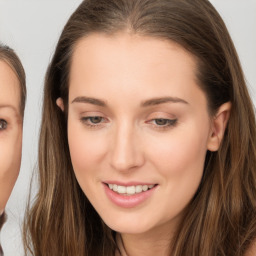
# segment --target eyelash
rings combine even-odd
[[[81,119],[82,123],[83,123],[90,128],[100,128],[101,123],[102,124],[101,120],[103,120],[106,118],[99,116],[89,116],[87,117],[82,117]],[[100,122],[96,123],[93,123],[92,120],[94,118],[100,119]]]
[[[174,127],[177,123],[178,120],[176,119],[157,118],[156,118],[148,121],[146,122],[154,126],[154,128],[163,130]],[[82,117],[81,119],[82,123],[83,123],[90,128],[100,128],[100,125],[107,122],[106,118],[99,116],[89,116],[87,117]],[[161,125],[156,123],[160,121],[160,122],[164,122],[165,123]],[[99,122],[93,122],[93,119],[95,119]],[[104,120],[104,122],[101,121]]]
[[[173,119],[159,118],[154,118],[156,119],[152,119],[146,122],[149,123],[155,126],[156,129],[163,129],[161,130],[169,129],[175,126],[176,125],[178,120],[177,119]],[[163,122],[165,123],[161,125],[157,124],[157,121]]]
[[[6,130],[8,125],[7,121],[3,119],[0,119],[0,131]]]

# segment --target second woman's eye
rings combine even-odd
[[[8,124],[5,120],[1,119],[0,120],[0,131],[1,131],[6,129]]]

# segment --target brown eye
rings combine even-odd
[[[107,122],[107,119],[101,116],[86,116],[88,117],[83,117],[81,118],[81,122],[87,126],[93,128],[99,128],[101,124],[102,125]]]
[[[3,130],[5,130],[6,129],[8,124],[7,123],[5,120],[1,119],[0,120],[0,131]]]
[[[162,125],[161,126],[168,124],[168,120],[166,119],[155,119],[155,123],[158,125]]]
[[[174,125],[176,123],[177,119],[172,120],[170,119],[165,119],[161,118],[159,119],[154,119],[155,124],[159,126],[167,126]]]
[[[95,116],[93,117],[89,117],[90,122],[94,124],[97,124],[101,122],[103,118],[99,116]]]

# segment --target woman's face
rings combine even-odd
[[[22,137],[22,119],[20,111],[20,87],[19,82],[15,74],[9,66],[5,62],[0,60],[0,213],[2,212],[6,204],[16,180],[19,172],[21,159]]]
[[[211,144],[212,132],[212,123],[207,110],[207,104],[205,95],[199,88],[195,74],[196,70],[196,64],[192,56],[175,43],[123,33],[113,36],[106,36],[102,34],[95,34],[81,40],[77,44],[72,58],[70,78],[68,120],[68,138],[72,163],[76,177],[83,191],[106,224],[112,229],[122,233],[141,233],[155,230],[162,227],[170,229],[176,225],[184,209],[192,199],[201,181],[206,153]],[[58,100],[58,106],[63,104]]]

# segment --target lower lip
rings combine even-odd
[[[137,194],[126,196],[128,195],[125,195],[119,194],[113,191],[105,184],[104,185],[103,183],[106,194],[110,200],[111,201],[116,205],[120,207],[127,208],[132,208],[137,206],[143,203],[144,202],[154,193],[157,186],[155,186],[149,190]]]

